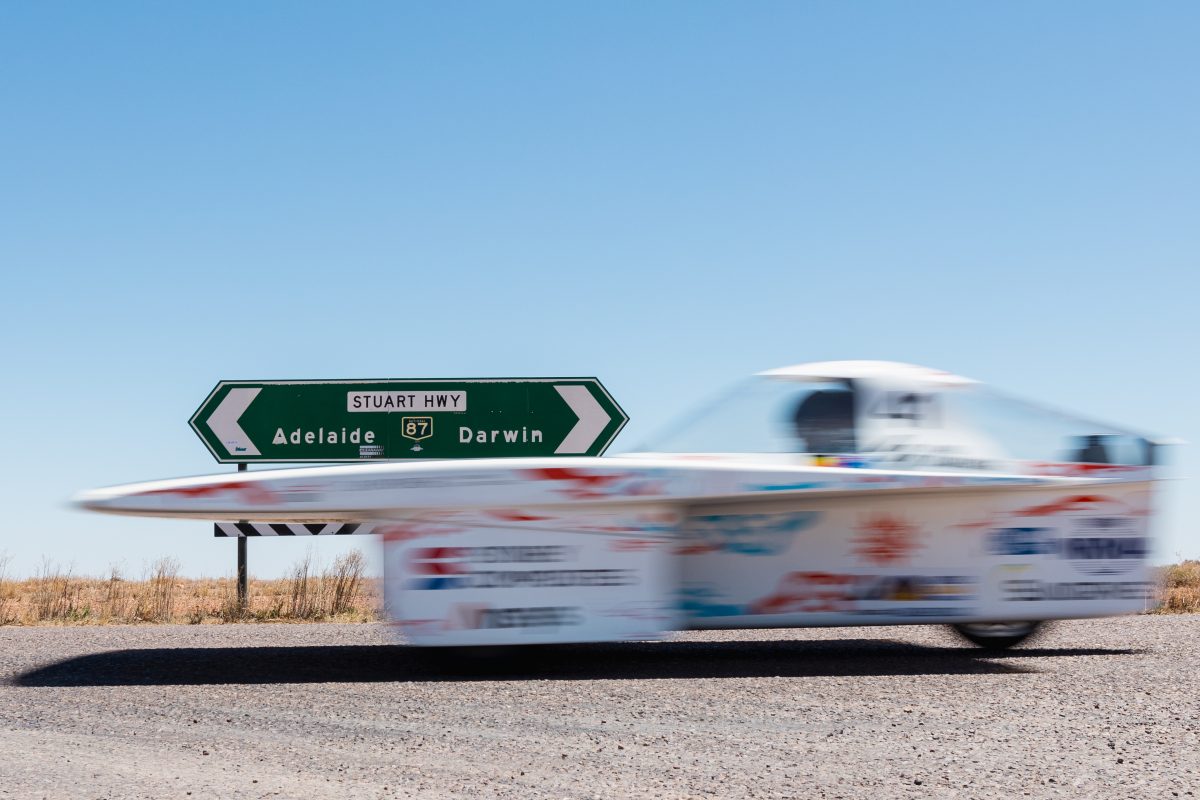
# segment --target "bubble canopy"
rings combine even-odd
[[[914,365],[872,361],[820,362],[772,370],[745,380],[638,448],[638,453],[766,454],[845,457],[833,465],[923,469],[930,468],[973,471],[1020,470],[1021,463],[1060,463],[1146,465],[1154,461],[1154,444],[1143,435],[1059,412],[1040,405],[1004,395],[974,380]]]

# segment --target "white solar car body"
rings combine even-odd
[[[1023,639],[1043,620],[1141,612],[1151,601],[1150,551],[1155,446],[1146,437],[1002,397],[963,377],[910,365],[851,360],[801,365],[760,374],[639,452],[619,457],[465,460],[266,470],[138,484],[86,492],[79,504],[97,511],[167,517],[305,523],[357,523],[383,537],[387,612],[409,643],[451,646],[653,639],[679,629],[947,623],[985,646],[1007,646]]]

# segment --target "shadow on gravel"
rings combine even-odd
[[[696,642],[625,643],[529,646],[500,652],[471,650],[436,651],[400,646],[339,646],[135,649],[85,655],[44,666],[17,676],[13,683],[23,686],[95,686],[399,682],[545,679],[566,680],[615,680],[944,674],[961,675],[1023,674],[1036,671],[1032,662],[1039,658],[1130,655],[1140,651],[1123,649],[1057,648],[1018,649],[996,654],[973,648],[932,647],[880,639],[841,639],[826,641]]]

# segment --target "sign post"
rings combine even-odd
[[[239,611],[244,615],[248,609],[248,579],[247,556],[247,542],[245,537],[238,537],[237,544],[237,601]],[[247,465],[240,462],[237,466],[237,472],[243,472],[247,470]]]
[[[245,464],[251,462],[356,462],[372,460],[601,455],[629,419],[596,378],[516,378],[347,381],[221,381],[191,417],[190,425],[219,462]]]

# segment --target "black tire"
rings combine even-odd
[[[1003,650],[1019,644],[1035,634],[1043,624],[1041,621],[1018,621],[1010,622],[963,623],[951,625],[952,629],[962,637],[976,645],[989,650]]]

